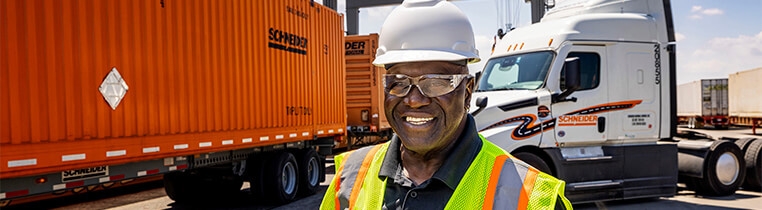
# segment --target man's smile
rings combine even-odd
[[[423,125],[427,123],[428,123],[434,119],[434,117],[416,117],[406,116],[408,117],[403,117],[404,120],[409,123],[415,125]]]

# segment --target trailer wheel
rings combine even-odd
[[[688,184],[689,188],[693,188],[698,194],[707,195],[724,196],[734,194],[744,180],[745,172],[745,162],[740,158],[743,154],[736,144],[725,141],[715,141],[709,149],[708,155],[704,161],[703,178],[693,178]]]
[[[273,202],[277,204],[283,204],[292,201],[295,197],[298,190],[298,167],[294,155],[288,152],[280,152],[270,161],[268,161],[269,166],[264,175],[263,183],[265,187],[266,194],[270,197]]]
[[[299,177],[299,193],[303,195],[310,195],[315,194],[320,183],[321,175],[324,175],[324,170],[322,162],[320,158],[317,154],[314,149],[309,148],[303,150],[298,153]]]
[[[514,158],[515,157],[528,164],[542,172],[546,173],[547,174],[553,175],[553,174],[548,164],[540,157],[532,153],[526,152],[521,152],[514,154]]]
[[[746,179],[743,186],[745,189],[759,191],[762,189],[762,139],[758,139],[751,142],[746,149],[745,158],[747,173]]]
[[[194,196],[198,193],[192,188],[193,184],[190,180],[187,174],[185,174],[182,172],[170,172],[163,175],[165,191],[169,198],[177,202],[186,202],[194,200]]]

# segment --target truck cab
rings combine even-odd
[[[541,22],[512,30],[496,43],[490,58],[481,72],[474,92],[472,106],[478,129],[485,138],[540,170],[567,181],[567,197],[576,203],[583,202],[644,197],[670,196],[675,193],[677,178],[677,145],[660,142],[669,139],[677,132],[674,123],[675,104],[674,97],[675,69],[674,38],[669,1],[653,0],[569,0],[560,2],[544,16]]]

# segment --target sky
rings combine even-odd
[[[762,0],[671,0],[677,43],[677,85],[704,79],[728,78],[728,74],[762,67]],[[521,0],[461,0],[452,2],[467,15],[473,26],[477,45],[482,61],[476,64],[469,65],[472,73],[481,70],[488,59],[495,34],[500,22],[511,22],[516,28],[531,24],[531,14],[529,4]],[[359,34],[378,33],[384,21],[396,5],[360,9],[360,21]],[[338,0],[338,12],[345,13],[346,0]],[[510,9],[498,18],[498,8],[504,8],[505,3],[511,5]]]

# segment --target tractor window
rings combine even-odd
[[[523,90],[535,90],[543,86],[549,68],[555,54],[550,51],[541,51],[495,58],[490,59],[486,65],[484,70],[484,74],[480,80],[477,88],[477,92],[482,91]]]
[[[571,52],[566,58],[578,57],[580,62],[580,90],[585,90],[594,89],[598,87],[600,82],[600,57],[597,53],[591,52]],[[561,90],[565,90],[565,83],[563,82],[565,77],[565,69],[561,73]]]

